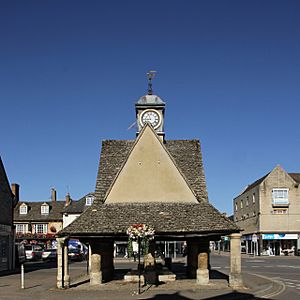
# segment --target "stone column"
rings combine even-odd
[[[88,246],[88,271],[89,275],[91,271],[91,258],[92,252],[90,244]]]
[[[230,267],[229,282],[229,286],[235,289],[243,287],[243,284],[241,272],[241,248],[240,250],[241,234],[239,233],[234,233],[230,235],[230,250],[231,248],[230,257]]]
[[[199,241],[191,240],[189,241],[187,241],[187,267],[188,277],[192,279],[196,279],[197,275],[198,261],[199,245]]]
[[[101,255],[98,253],[92,253],[91,256],[91,267],[89,277],[90,275],[90,285],[100,285],[102,282],[102,272],[100,271],[101,263]]]
[[[68,240],[65,240],[64,247],[64,252],[63,250],[64,258],[64,288],[69,288],[70,286],[70,279],[69,272],[68,255]]]
[[[209,269],[208,271],[209,263],[209,241],[207,240],[202,240],[199,246],[198,261],[198,267],[196,275],[197,275],[197,284],[204,285],[210,284],[209,283]]]
[[[64,246],[66,239],[67,241],[66,237],[61,237],[63,238],[59,238],[55,239],[57,240],[57,288],[64,288],[65,284],[64,282],[65,278],[64,272],[65,274],[65,269],[64,265],[67,264],[68,264],[68,260],[65,261],[64,254]]]
[[[95,240],[91,242],[91,260],[90,268],[91,266],[90,273],[90,285],[98,285],[102,283],[102,281],[109,281],[113,276],[114,271],[113,256],[114,246],[112,241]]]

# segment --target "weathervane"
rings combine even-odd
[[[156,71],[152,70],[151,69],[148,73],[147,71],[148,85],[148,95],[152,95],[153,94],[152,85],[152,80],[155,76],[156,75]]]

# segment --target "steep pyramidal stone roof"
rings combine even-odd
[[[177,166],[182,172],[191,187],[195,193],[198,201],[208,201],[208,197],[207,192],[201,152],[199,140],[169,140],[164,143],[166,148],[174,159]],[[106,140],[108,141],[103,141],[97,178],[95,195],[97,201],[103,202],[107,191],[127,158],[133,146],[135,141],[131,140]]]
[[[175,140],[167,141],[163,144],[172,156],[177,166],[184,175],[189,184],[195,193],[199,203],[175,203],[171,202],[165,203],[115,203],[111,204],[103,203],[107,192],[126,160],[135,142],[126,140],[109,140],[103,141],[95,193],[96,199],[91,207],[86,210],[85,212],[66,228],[59,232],[59,236],[67,235],[76,236],[119,236],[126,237],[126,229],[131,225],[135,223],[145,223],[154,227],[157,234],[164,235],[173,235],[186,237],[190,234],[204,234],[224,235],[241,231],[238,227],[226,217],[219,213],[208,201],[199,140]]]
[[[187,236],[190,234],[206,234],[210,233],[219,234],[228,234],[234,232],[239,232],[239,228],[231,221],[226,217],[220,214],[213,206],[206,202],[200,204],[172,203],[143,203],[121,204],[102,204],[97,206],[93,206],[87,210],[71,224],[60,232],[59,235],[75,235],[79,236],[87,234],[97,236],[126,236],[126,229],[131,225],[137,223],[144,223],[154,227],[156,234],[164,235],[173,234]]]

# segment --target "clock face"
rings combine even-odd
[[[140,120],[142,125],[147,124],[145,123],[150,123],[153,127],[155,129],[159,127],[161,120],[160,115],[157,111],[153,110],[145,110],[141,115]]]

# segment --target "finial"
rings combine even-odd
[[[156,75],[156,71],[152,70],[147,72],[148,84],[148,95],[152,95],[153,94],[152,85],[152,80],[155,76]]]

